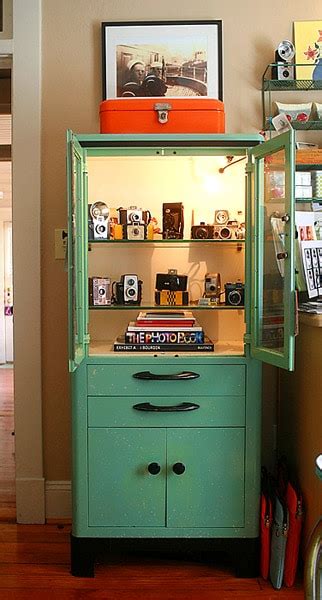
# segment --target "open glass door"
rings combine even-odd
[[[281,368],[294,370],[295,308],[295,280],[294,247],[295,236],[294,223],[294,131],[292,130],[249,150],[249,157],[251,164],[249,169],[251,181],[249,188],[252,235],[251,240],[251,331],[250,341],[251,353],[253,357]]]
[[[87,210],[86,191],[87,187],[84,163],[84,152],[72,132],[67,131],[67,171],[68,193],[68,255],[69,317],[69,372],[74,371],[84,358],[86,353],[87,332],[86,319],[86,287],[85,282],[87,281],[86,248],[87,233],[86,228],[87,223],[84,206]]]

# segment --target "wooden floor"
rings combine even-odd
[[[67,523],[49,523],[45,525],[19,525],[15,523],[14,469],[13,405],[12,394],[12,369],[0,369],[0,600],[36,600],[40,599],[115,600],[233,600],[275,600],[304,600],[303,586],[300,581],[291,589],[274,590],[271,585],[260,578],[248,579],[236,579],[232,566],[226,558],[216,554],[212,556],[187,556],[116,552],[101,556],[94,579],[75,578],[70,574],[69,541],[71,526]]]

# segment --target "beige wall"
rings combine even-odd
[[[45,473],[46,480],[66,480],[70,478],[70,410],[67,367],[67,277],[62,261],[54,260],[54,229],[66,226],[65,132],[68,127],[77,132],[99,132],[98,112],[101,95],[101,47],[100,26],[102,21],[222,19],[223,23],[224,99],[227,117],[227,132],[258,132],[261,128],[261,77],[268,63],[273,60],[275,46],[283,39],[292,39],[292,24],[294,20],[321,19],[321,2],[311,0],[305,4],[302,0],[261,2],[257,0],[228,1],[204,0],[198,3],[194,0],[165,0],[153,3],[149,0],[49,0],[43,0],[43,35],[42,154],[42,354]],[[267,420],[274,420],[274,404],[270,400],[264,409]],[[267,435],[268,449],[273,436]],[[272,378],[270,373],[266,380],[271,383]]]

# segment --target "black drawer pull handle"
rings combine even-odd
[[[170,381],[177,380],[189,380],[199,378],[200,376],[199,374],[194,372],[188,371],[184,371],[179,373],[173,374],[155,374],[148,371],[141,372],[135,373],[134,372],[133,377],[141,380],[172,380]]]
[[[177,405],[169,406],[160,406],[154,405],[148,402],[144,402],[146,403],[141,403],[133,405],[133,409],[140,411],[153,412],[178,412],[196,410],[201,406],[191,402],[183,402]]]

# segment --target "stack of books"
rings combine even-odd
[[[214,345],[212,341],[206,337],[202,328],[197,322],[191,311],[184,310],[170,311],[162,311],[140,312],[135,322],[130,322],[124,335],[116,340],[114,344],[114,351],[119,352],[123,351],[130,352],[150,351],[173,352],[210,352],[214,350]]]

